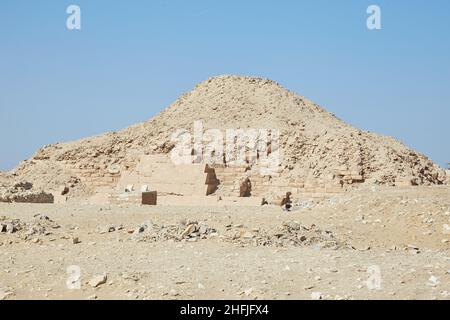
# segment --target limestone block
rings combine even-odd
[[[352,175],[351,177],[353,181],[358,182],[363,182],[364,180],[363,176],[361,175]]]

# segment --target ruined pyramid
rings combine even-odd
[[[211,78],[199,84],[157,115],[149,120],[122,130],[71,142],[44,146],[30,159],[20,164],[10,175],[12,181],[31,181],[37,187],[47,190],[54,190],[63,185],[72,187],[71,196],[84,196],[94,192],[96,186],[84,182],[80,177],[84,170],[94,175],[100,172],[118,173],[122,170],[131,170],[136,166],[140,155],[168,154],[174,146],[171,135],[180,128],[193,130],[194,121],[202,121],[204,129],[253,128],[267,128],[280,130],[279,146],[282,154],[278,178],[287,181],[318,181],[322,184],[335,186],[364,184],[395,185],[430,185],[447,183],[446,172],[427,157],[407,147],[393,138],[357,129],[352,127],[314,103],[282,87],[272,80],[240,76],[220,76]]]

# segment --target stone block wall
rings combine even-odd
[[[335,175],[325,179],[321,179],[306,177],[286,178],[286,173],[282,170],[274,171],[273,174],[266,176],[261,175],[258,170],[253,170],[248,166],[215,166],[215,171],[219,184],[220,194],[226,196],[239,196],[239,191],[240,183],[249,177],[251,184],[251,196],[258,197],[269,197],[273,199],[281,199],[287,192],[291,192],[293,199],[312,198],[325,198],[345,191],[345,185],[350,184],[361,183],[365,180],[358,171],[344,170],[338,170]]]
[[[248,165],[237,166],[217,165],[211,166],[199,164],[177,165],[173,164],[167,155],[143,155],[134,167],[125,170],[121,167],[109,166],[72,166],[72,173],[94,191],[96,201],[109,201],[115,203],[135,202],[140,204],[141,198],[132,194],[121,195],[129,185],[133,185],[133,191],[139,193],[143,185],[148,187],[148,191],[157,191],[158,195],[165,196],[171,195],[180,196],[205,196],[214,194],[229,197],[240,197],[240,185],[247,177],[251,180],[251,197],[281,199],[287,192],[291,192],[293,199],[325,198],[345,191],[346,186],[364,182],[362,171],[358,168],[348,168],[344,166],[335,170],[334,175],[324,178],[317,178],[306,175],[291,178],[289,170],[279,167],[272,171],[270,175],[261,175],[258,166],[252,167]]]
[[[121,177],[121,173],[120,169],[112,167],[100,166],[95,167],[93,166],[81,166],[73,165],[71,168],[73,175],[79,178],[81,182],[95,190],[99,188],[109,188],[114,189],[119,181]]]

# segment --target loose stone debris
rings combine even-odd
[[[257,229],[249,230],[241,226],[236,226],[231,225],[227,226],[227,230],[224,236],[220,236],[224,241],[236,243],[242,245],[265,246],[274,246],[278,247],[293,246],[306,246],[319,244],[323,248],[327,248],[340,246],[344,245],[329,231],[323,231],[319,229],[314,225],[308,228],[299,224],[298,222],[285,222],[280,226],[269,231],[261,230]]]
[[[13,234],[17,233],[20,237],[26,240],[34,238],[37,236],[46,236],[51,235],[54,230],[61,228],[58,224],[47,216],[42,214],[36,214],[30,222],[24,222],[19,219],[9,219],[5,217],[0,217],[0,233]]]
[[[148,222],[135,228],[132,235],[132,239],[136,241],[149,242],[165,241],[188,242],[195,242],[206,239],[217,239],[221,241],[233,243],[243,246],[273,246],[277,247],[318,245],[323,248],[334,248],[340,246],[344,246],[344,244],[334,236],[332,232],[320,230],[314,225],[307,227],[301,225],[297,222],[285,222],[280,226],[269,231],[257,229],[248,229],[241,225],[227,225],[222,233],[213,228],[209,227],[205,222],[189,221],[182,221],[179,225],[174,224],[160,225],[154,223]]]
[[[97,232],[101,234],[110,233],[121,230],[123,229],[123,225],[105,225],[103,226],[98,226],[97,228]]]
[[[217,232],[215,229],[208,227],[205,223],[193,221],[186,222],[184,221],[177,225],[173,224],[164,225],[159,225],[154,223],[148,222],[137,227],[133,233],[132,238],[136,241],[151,242],[162,241],[166,241],[170,240],[180,242],[180,241],[195,242],[201,239],[205,239],[216,236]]]

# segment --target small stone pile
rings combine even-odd
[[[247,229],[241,225],[236,226],[228,225],[225,234],[220,237],[225,241],[240,244],[244,246],[250,245],[255,246],[274,246],[279,247],[294,246],[298,247],[302,246],[319,245],[323,248],[331,248],[339,246],[343,244],[333,235],[331,231],[324,231],[319,229],[314,225],[308,228],[299,224],[298,222],[284,222],[282,225],[269,231],[254,229],[251,230]]]
[[[205,239],[216,236],[217,234],[216,230],[207,226],[204,222],[188,221],[183,221],[178,224],[166,224],[160,225],[149,222],[143,224],[134,230],[133,235],[133,239],[137,241],[152,242],[172,240],[178,242],[195,242],[201,239]]]
[[[17,233],[26,240],[32,236],[46,236],[52,234],[51,230],[61,228],[58,224],[52,220],[48,216],[41,214],[36,214],[31,221],[27,222],[23,222],[19,219],[9,219],[5,217],[0,217],[0,233],[12,234]]]

